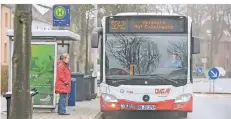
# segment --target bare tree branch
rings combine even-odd
[[[130,64],[134,64],[136,66],[135,71],[137,73],[146,73],[151,70],[153,70],[156,68],[159,61],[159,53],[157,49],[157,45],[154,43],[149,41],[147,38],[135,36],[128,36],[124,34],[119,34],[115,35],[114,35],[113,39],[106,41],[108,50],[107,57],[113,57],[119,61],[122,66],[128,70],[130,69]]]

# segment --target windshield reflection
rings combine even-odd
[[[106,43],[106,67],[105,72],[106,70],[106,76],[118,75],[123,76],[131,76],[131,63],[134,68],[134,75],[149,75],[156,74],[169,75],[174,71],[180,71],[183,76],[187,76],[187,66],[188,62],[187,56],[188,54],[187,35],[163,35],[141,34],[137,35],[131,34],[107,34]],[[183,68],[183,72],[181,71]]]

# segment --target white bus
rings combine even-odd
[[[99,48],[100,54],[100,89],[101,93],[100,98],[100,107],[103,114],[119,112],[133,111],[146,112],[154,111],[175,112],[181,117],[187,117],[188,112],[192,112],[193,108],[192,73],[192,54],[196,54],[200,52],[200,44],[199,39],[192,37],[192,21],[190,17],[175,15],[160,15],[149,13],[121,13],[113,16],[106,16],[102,19],[102,23],[101,27],[95,29],[92,34],[92,48]]]

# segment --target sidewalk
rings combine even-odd
[[[49,111],[45,112],[37,112],[37,111],[33,113],[33,119],[43,119],[41,118],[48,119],[94,119],[100,111],[99,104],[99,99],[95,99],[90,101],[76,102],[76,106],[73,106],[67,107],[68,112],[72,113],[70,114],[72,115],[57,115],[56,113],[48,112]],[[5,98],[1,97],[1,119],[6,119],[6,102]]]

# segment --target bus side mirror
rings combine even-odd
[[[192,37],[192,47],[191,45],[192,49],[192,54],[199,54],[200,52],[200,39],[195,37]]]
[[[93,31],[91,37],[91,47],[94,48],[98,48],[99,38],[99,33],[95,31]]]
[[[103,31],[102,27],[98,27],[94,28],[94,29],[91,36],[91,47],[94,48],[98,48],[99,41],[99,37],[102,35]]]

